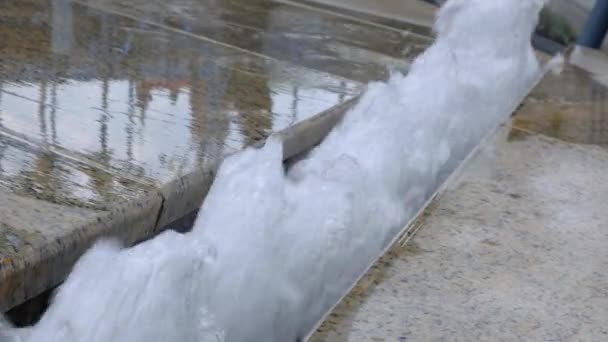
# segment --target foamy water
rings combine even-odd
[[[439,39],[415,61],[407,75],[394,74],[388,82],[370,84],[360,101],[320,146],[286,172],[282,166],[282,143],[272,137],[260,150],[247,150],[229,158],[223,163],[191,233],[182,235],[169,231],[130,250],[108,242],[99,243],[80,260],[39,323],[30,329],[15,330],[0,321],[0,341],[94,342],[195,341],[294,341],[305,336],[326,311],[332,306],[421,207],[443,181],[491,129],[506,119],[543,73],[529,43],[543,0],[451,0],[440,10],[436,27]]]

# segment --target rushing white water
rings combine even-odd
[[[150,241],[128,250],[107,242],[99,243],[80,260],[39,323],[26,330],[13,330],[0,323],[0,339],[20,341],[76,342],[201,341],[294,341],[305,336],[324,312],[333,305],[488,131],[507,118],[542,73],[529,41],[544,0],[451,0],[439,11],[436,42],[414,62],[407,76],[394,74],[388,82],[370,84],[364,96],[320,146],[286,172],[283,167],[281,142],[272,137],[262,149],[245,151],[229,158],[224,162],[201,210],[193,231],[185,235],[167,232]]]

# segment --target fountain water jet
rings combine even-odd
[[[294,341],[308,334],[318,320],[344,293],[483,137],[488,132],[507,118],[543,73],[529,42],[544,0],[451,0],[440,9],[436,26],[438,37],[435,43],[413,63],[408,75],[394,74],[389,81],[371,83],[358,103],[320,145],[286,172],[282,165],[282,141],[271,137],[263,148],[246,150],[225,160],[202,207],[192,232],[183,235],[169,231],[132,249],[105,242],[100,242],[80,260],[39,323],[25,330],[15,330],[0,326],[0,336],[17,341],[77,342],[128,341]]]

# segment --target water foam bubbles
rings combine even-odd
[[[530,40],[543,0],[451,0],[439,11],[436,42],[413,63],[407,75],[395,74],[386,82],[372,82],[359,102],[321,144],[286,173],[283,168],[281,142],[272,138],[260,150],[248,150],[231,157],[223,163],[191,233],[184,235],[168,232],[129,250],[109,243],[99,243],[81,259],[40,322],[29,330],[14,330],[0,325],[0,336],[21,332],[23,341],[68,342],[231,341],[293,341],[306,335],[318,320],[344,293],[420,208],[445,179],[490,130],[508,117],[541,74]]]

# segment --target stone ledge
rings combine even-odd
[[[14,235],[19,232],[5,247],[13,251],[0,258],[0,311],[4,312],[60,284],[68,275],[76,261],[97,240],[104,237],[116,238],[129,246],[155,236],[173,222],[197,210],[202,203],[213,181],[215,170],[198,170],[167,184],[157,191],[151,191],[134,200],[114,204],[102,211],[74,208],[53,204],[8,193],[0,193],[0,204],[5,203],[12,204],[1,208],[0,213],[12,211],[3,217],[19,217],[22,229],[17,229],[11,225],[6,231]],[[284,158],[288,159],[300,154],[317,145],[358,99],[356,97],[277,133],[285,141]],[[45,234],[36,232],[45,231]]]
[[[32,207],[20,206],[13,209],[29,217],[27,226],[30,232],[21,230],[24,235],[19,241],[12,240],[14,249],[12,255],[4,255],[0,261],[0,310],[5,311],[58,285],[66,278],[75,262],[96,240],[105,237],[117,238],[125,244],[130,245],[147,238],[153,234],[161,204],[161,197],[156,193],[152,192],[133,201],[115,204],[106,211],[100,212],[88,211],[66,214],[66,207],[57,205],[52,208],[47,205],[36,212]],[[40,234],[34,236],[31,232],[42,231],[53,231],[52,235]],[[18,196],[11,194],[7,194],[14,200]],[[10,232],[20,231],[12,226]],[[37,206],[44,203],[29,203]],[[63,218],[68,218],[63,222],[59,222]]]
[[[165,185],[160,189],[160,193],[164,200],[162,211],[156,229],[158,230],[190,213],[196,211],[201,205],[213,181],[216,169],[198,170],[177,179]],[[358,101],[358,97],[354,97],[323,112],[274,134],[283,140],[284,160],[288,160],[307,151],[318,144],[342,118],[349,108]],[[254,147],[261,147],[263,143],[259,143]]]

